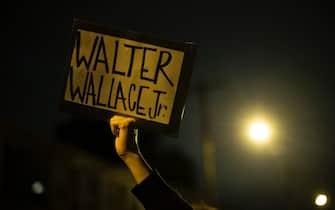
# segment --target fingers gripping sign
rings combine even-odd
[[[134,118],[126,117],[118,115],[114,115],[110,120],[110,126],[113,134],[118,137],[119,136],[119,132],[120,130],[124,131],[129,129],[127,128],[134,123],[135,123],[136,120]]]
[[[112,133],[116,136],[115,141],[115,148],[117,153],[121,158],[133,153],[137,153],[136,149],[137,148],[133,146],[135,142],[134,141],[134,137],[133,132],[130,132],[136,120],[133,118],[116,115],[117,116],[113,116],[110,120],[110,126]]]
[[[140,151],[138,144],[137,138],[138,134],[132,131],[137,131],[137,129],[134,130],[134,124],[136,120],[133,118],[116,115],[111,118],[109,123],[113,134],[116,136],[115,141],[115,148],[116,152],[121,159],[127,166],[131,172],[136,182],[136,183],[140,183],[149,176],[152,170],[150,166],[146,161]]]

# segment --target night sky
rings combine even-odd
[[[279,1],[275,3],[252,1],[203,1],[199,3],[176,1],[102,1],[83,2],[51,2],[35,3],[28,1],[9,5],[2,29],[7,35],[2,44],[7,46],[7,51],[3,52],[5,65],[1,70],[2,104],[1,121],[21,129],[27,130],[40,136],[45,136],[46,141],[57,142],[70,129],[72,114],[59,112],[58,107],[61,98],[66,57],[70,46],[72,21],[75,17],[106,25],[117,29],[135,31],[163,39],[195,42],[198,47],[186,104],[186,110],[178,139],[173,139],[158,135],[156,139],[166,151],[172,148],[180,152],[193,162],[197,183],[201,187],[201,129],[205,127],[216,145],[217,187],[221,205],[229,209],[274,209],[273,205],[283,209],[297,208],[312,209],[312,195],[319,191],[334,193],[335,167],[335,137],[334,130],[335,116],[334,29],[333,8],[317,1],[312,4]],[[276,128],[276,135],[272,144],[259,148],[242,139],[241,125],[252,116],[260,114],[271,121]],[[100,156],[106,156],[103,142],[77,142],[78,146],[84,146]],[[199,90],[206,85],[207,107],[205,111],[199,100]],[[73,133],[81,130],[81,126],[90,126],[79,123]],[[201,113],[207,113],[205,121]],[[164,158],[170,159],[168,151]],[[256,202],[261,196],[264,200]],[[64,132],[59,136],[59,130]]]

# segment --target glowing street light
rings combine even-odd
[[[252,139],[256,142],[258,143],[262,143],[266,142],[269,138],[270,134],[270,130],[268,126],[268,125],[263,122],[258,122],[260,121],[252,123],[249,129],[249,134]]]
[[[318,194],[315,199],[315,205],[319,206],[322,207],[320,206],[325,206],[327,203],[327,195],[323,194]]]
[[[44,192],[44,186],[42,182],[38,181],[34,181],[32,184],[31,189],[32,187],[32,192],[35,194],[43,194]]]

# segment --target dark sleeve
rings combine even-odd
[[[158,173],[157,171],[153,171],[146,179],[132,189],[132,192],[143,205],[146,210],[192,210],[192,207],[173,189],[168,185]]]

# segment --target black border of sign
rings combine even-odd
[[[72,53],[75,43],[75,33],[77,29],[82,29],[108,35],[110,35],[159,46],[184,52],[184,58],[178,84],[178,85],[169,125],[137,118],[136,124],[139,128],[148,129],[155,132],[160,132],[173,137],[178,137],[179,133],[180,122],[181,122],[190,80],[191,77],[196,50],[196,44],[192,42],[178,42],[159,39],[150,37],[146,35],[129,31],[122,31],[114,29],[104,25],[100,25],[88,21],[75,18],[73,21],[71,47],[68,52],[66,60],[65,73],[64,77],[61,102],[59,106],[60,111],[82,114],[93,118],[106,120],[118,113],[102,109],[95,108],[79,104],[70,102],[64,100],[69,69]]]

